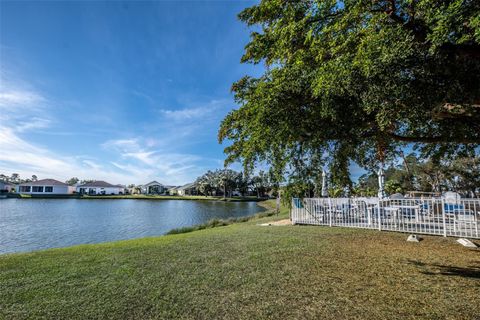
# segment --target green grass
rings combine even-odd
[[[419,243],[407,243],[405,234],[381,232],[371,230],[302,226],[281,226],[261,227],[256,224],[270,221],[277,217],[266,217],[246,222],[188,233],[126,241],[49,250],[25,254],[0,255],[0,319],[28,319],[37,318],[60,319],[255,319],[478,319],[480,300],[480,251],[463,248],[450,238],[428,237]],[[279,218],[289,215],[284,208]]]
[[[275,213],[273,210],[269,210],[269,211],[258,213],[252,216],[247,216],[235,218],[225,219],[213,219],[205,223],[187,227],[176,228],[169,231],[166,235],[185,233],[202,230],[205,229],[225,226],[236,223],[241,223],[246,222],[250,220],[254,220],[275,215]]]

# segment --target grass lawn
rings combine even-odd
[[[119,319],[214,319],[287,319],[480,319],[480,250],[466,249],[455,243],[454,238],[426,237],[421,243],[407,243],[405,234],[356,229],[300,226],[280,226],[260,227],[258,223],[271,221],[272,217],[188,233],[95,245],[87,245],[23,254],[0,255],[0,319],[29,319],[33,318],[74,319],[112,318]]]

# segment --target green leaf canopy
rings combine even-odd
[[[278,176],[284,175],[286,169],[299,173],[319,172],[320,166],[327,162],[337,180],[348,180],[348,166],[352,160],[365,167],[373,167],[377,161],[384,161],[393,156],[395,149],[409,143],[419,148],[424,156],[437,156],[475,154],[480,143],[480,1],[396,0],[389,1],[361,0],[339,1],[310,1],[264,0],[240,13],[239,18],[253,29],[250,43],[246,46],[242,62],[266,64],[266,71],[258,78],[246,76],[232,86],[236,101],[241,107],[226,116],[220,127],[219,140],[232,142],[226,149],[227,163],[240,160],[248,170],[261,160],[270,163]]]

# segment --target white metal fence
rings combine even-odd
[[[391,231],[471,238],[480,238],[480,199],[459,199],[449,204],[443,199],[430,198],[426,199],[416,198],[394,199],[364,198],[293,198],[291,216],[293,224],[323,225],[374,229]]]

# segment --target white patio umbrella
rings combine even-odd
[[[328,197],[327,182],[327,174],[325,170],[323,170],[322,173],[322,189],[321,193],[322,197]]]
[[[379,170],[378,171],[378,185],[379,183],[378,197],[381,199],[385,197],[385,192],[384,188],[385,180],[385,176],[383,168],[383,165],[381,165]]]

